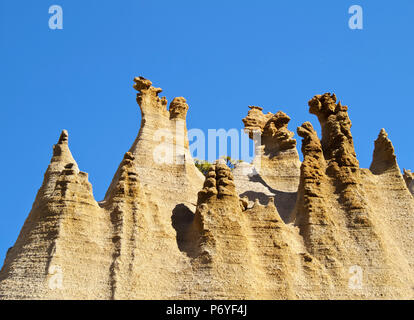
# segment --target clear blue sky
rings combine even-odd
[[[392,2],[375,0],[263,1],[222,0],[196,1],[84,0],[25,1],[0,0],[0,29],[1,157],[0,162],[2,170],[0,224],[0,265],[8,248],[13,245],[28,214],[49,162],[54,144],[63,128],[69,130],[71,150],[81,170],[88,172],[97,200],[101,200],[123,155],[129,148],[138,133],[140,118],[132,83],[133,76],[143,75],[163,90],[169,101],[175,96],[185,96],[189,104],[188,128],[241,128],[248,104],[262,106],[265,112],[282,110],[292,117],[290,128],[294,132],[299,124],[310,120],[319,128],[315,117],[308,113],[307,101],[315,94],[333,92],[349,107],[358,158],[362,167],[370,167],[374,141],[382,127],[386,128],[395,147],[400,167],[414,168],[414,149],[412,143],[413,114],[414,56],[414,2],[405,0]],[[348,26],[348,7],[358,3],[364,10],[364,30],[350,30]],[[53,3],[63,7],[63,30],[50,30],[48,9]]]

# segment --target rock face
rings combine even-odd
[[[310,113],[316,115],[321,125],[322,135],[321,140],[310,123],[306,122],[296,130],[302,141],[303,163],[300,163],[293,134],[287,127],[290,118],[282,112],[263,114],[260,107],[252,107],[243,122],[251,138],[257,141],[257,155],[252,164],[240,163],[232,171],[223,160],[215,161],[204,178],[194,165],[190,154],[185,120],[188,108],[185,98],[174,98],[167,109],[167,100],[157,96],[163,90],[153,87],[149,80],[137,77],[134,84],[142,115],[141,129],[131,148],[124,156],[103,201],[95,201],[87,174],[80,171],[69,149],[67,132],[63,131],[53,150],[53,156],[30,213],[14,246],[8,251],[4,265],[0,272],[0,299],[385,299],[412,299],[414,295],[414,213],[413,174],[406,170],[401,174],[392,144],[383,128],[375,142],[371,169],[361,169],[355,153],[347,107],[338,102],[334,94],[317,95],[309,101]]]
[[[108,272],[111,262],[110,250],[111,246],[110,236],[110,217],[99,206],[93,197],[92,188],[88,180],[88,175],[80,171],[68,147],[68,133],[63,131],[58,142],[53,149],[53,155],[49,166],[45,174],[44,181],[37,195],[31,211],[14,246],[8,251],[4,265],[0,273],[0,297],[18,299],[30,298],[35,299],[93,299],[104,299],[109,298],[108,292],[109,284]],[[88,265],[90,272],[85,272]]]
[[[234,171],[236,187],[241,197],[246,196],[249,200],[251,206],[257,199],[262,205],[267,204],[270,198],[275,198],[275,204],[281,215],[284,221],[290,221],[292,212],[295,204],[299,182],[300,172],[300,163],[293,132],[289,131],[287,127],[290,120],[289,116],[282,112],[263,114],[261,107],[251,106],[248,115],[243,120],[245,130],[255,142],[256,146],[256,156],[252,164],[242,163],[237,164]]]
[[[347,107],[336,101],[335,95],[325,94],[316,96],[309,102],[310,112],[318,117],[322,130],[321,141],[310,123],[304,123],[298,130],[298,134],[303,138],[302,149],[304,160],[302,164],[298,199],[295,210],[295,225],[298,226],[308,252],[324,265],[331,281],[330,285],[322,295],[337,299],[350,298],[381,298],[412,297],[411,285],[413,280],[411,266],[413,261],[411,255],[413,249],[410,244],[414,222],[414,207],[404,186],[402,177],[395,160],[394,150],[383,129],[376,142],[371,170],[360,169],[354,149],[350,122],[347,112]],[[363,281],[370,284],[357,286],[350,274],[359,272],[363,273]],[[399,232],[399,228],[404,228],[404,236]]]
[[[92,190],[85,173],[79,172],[67,145],[67,132],[63,133],[55,148],[52,160],[32,210],[14,247],[10,250],[0,275],[0,298],[35,298],[142,299],[152,298],[163,299],[180,297],[188,285],[183,277],[179,282],[172,281],[179,273],[191,277],[191,263],[177,245],[177,230],[185,223],[185,219],[195,211],[198,191],[202,188],[204,177],[193,164],[189,150],[185,119],[188,108],[185,98],[175,98],[167,111],[167,99],[157,97],[162,90],[153,87],[150,81],[140,77],[135,79],[134,88],[139,91],[137,101],[141,109],[142,119],[141,129],[130,150],[125,154],[103,201],[98,203],[93,199]],[[52,285],[49,289],[49,279],[56,275],[56,267],[59,272],[59,286]]]
[[[250,110],[246,118],[243,119],[245,130],[253,140],[255,133],[258,133],[260,137],[260,143],[257,147],[257,155],[253,163],[257,172],[261,177],[275,189],[288,192],[297,192],[300,163],[293,132],[289,131],[287,127],[291,117],[280,111],[275,114],[269,113],[265,115],[262,112],[262,108],[254,106],[249,106]]]

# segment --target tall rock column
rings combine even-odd
[[[129,151],[134,157],[133,163],[137,170],[138,180],[144,189],[144,193],[148,193],[153,202],[169,209],[164,213],[170,212],[177,204],[182,203],[194,209],[198,190],[201,188],[204,178],[194,164],[189,149],[186,124],[186,115],[189,107],[184,97],[173,98],[167,111],[167,98],[158,96],[162,89],[153,87],[151,81],[141,77],[136,77],[134,87],[138,91],[137,100],[141,110],[141,127],[138,135]],[[119,176],[117,171],[105,198],[107,199]]]
[[[309,101],[309,111],[317,116],[321,126],[322,132],[322,137],[321,141],[324,157],[327,162],[327,174],[332,177],[335,184],[336,190],[340,195],[340,201],[347,213],[349,214],[356,213],[350,220],[350,224],[361,224],[368,223],[366,219],[365,201],[359,189],[359,163],[356,157],[351,130],[352,125],[347,112],[347,106],[343,106],[341,102],[336,103],[336,95],[327,93],[323,95],[318,95]]]
[[[327,93],[315,97],[309,101],[310,112],[318,117],[322,130],[322,137],[320,142],[310,123],[306,123],[298,129],[298,134],[304,138],[302,148],[304,155],[295,221],[304,237],[307,248],[329,272],[332,284],[325,289],[328,297],[337,298],[385,296],[395,295],[402,296],[407,293],[408,283],[412,282],[410,272],[404,271],[404,267],[409,269],[407,259],[396,248],[396,241],[389,236],[387,228],[375,209],[375,203],[370,201],[369,179],[375,179],[369,170],[359,168],[359,164],[355,153],[351,131],[351,122],[348,116],[347,107],[336,101],[336,95]],[[373,168],[383,171],[395,169],[395,158],[388,142],[382,134],[376,144]],[[353,283],[352,272],[359,273],[354,277],[360,277],[357,284]],[[399,267],[394,266],[397,260]]]
[[[223,298],[244,299],[253,297],[260,292],[255,283],[255,270],[253,266],[252,252],[246,237],[247,229],[242,213],[242,205],[236,191],[232,173],[223,160],[219,160],[212,166],[207,174],[203,189],[198,194],[197,208],[192,226],[188,236],[194,245],[192,252],[193,259],[192,264],[198,279],[193,288],[200,298]]]
[[[167,109],[168,103],[166,98],[158,96],[162,89],[153,87],[151,81],[141,77],[136,77],[134,87],[138,91],[137,100],[141,110],[141,126],[137,137],[121,163],[108,190],[102,205],[111,216],[113,225],[113,263],[111,267],[112,296],[116,299],[148,299],[187,298],[192,277],[190,260],[181,243],[182,232],[193,218],[197,200],[197,193],[202,186],[204,177],[194,165],[189,149],[186,124],[186,115],[189,107],[184,97],[174,98]]]
[[[375,145],[373,156],[373,159],[370,167],[370,171],[375,174],[378,175],[390,170],[394,170],[398,168],[396,157],[393,146],[391,142],[388,138],[388,133],[382,128],[374,145]]]

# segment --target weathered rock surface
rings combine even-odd
[[[31,211],[14,246],[10,249],[6,257],[4,265],[0,273],[0,298],[23,299],[27,298],[36,299],[109,299],[109,269],[111,262],[110,249],[111,245],[110,236],[110,217],[99,206],[93,197],[92,188],[88,180],[88,175],[80,171],[68,147],[68,132],[63,131],[58,142],[53,149],[53,155],[49,166],[45,174],[44,181],[37,195]]]
[[[246,196],[249,200],[251,206],[257,199],[262,205],[267,204],[270,198],[274,198],[275,204],[281,215],[284,221],[289,221],[295,204],[299,182],[300,172],[300,163],[293,132],[289,131],[287,127],[290,120],[289,116],[280,111],[275,114],[269,113],[263,114],[261,107],[251,106],[248,114],[243,120],[245,130],[255,142],[256,146],[256,156],[252,164],[242,163],[237,164],[234,172],[237,191],[241,197]]]
[[[309,101],[310,111],[318,117],[322,128],[322,137],[320,141],[310,123],[305,123],[298,129],[298,133],[303,139],[302,149],[304,156],[301,171],[301,179],[295,213],[295,224],[299,227],[308,251],[325,266],[332,283],[323,294],[335,299],[352,298],[395,298],[399,297],[412,298],[412,256],[407,252],[412,252],[413,248],[410,244],[414,222],[414,204],[403,187],[403,179],[395,161],[394,150],[385,132],[381,131],[380,136],[376,142],[372,170],[360,169],[354,149],[350,122],[347,112],[347,107],[337,102],[335,95],[325,94],[316,96]],[[362,285],[357,291],[350,281],[350,272],[363,272],[363,281],[370,285]],[[399,225],[407,232],[404,236],[398,233]],[[403,199],[402,203],[394,198],[397,193]],[[404,225],[403,220],[411,222]],[[394,213],[388,212],[397,209]]]
[[[407,186],[410,191],[413,195],[414,197],[414,174],[409,170],[404,169],[403,172],[404,172],[404,176],[403,176]]]
[[[310,112],[318,117],[322,130],[321,140],[309,121],[296,130],[302,141],[303,163],[300,163],[293,134],[286,128],[290,118],[282,112],[263,114],[260,107],[252,107],[244,120],[245,128],[253,140],[260,136],[259,153],[252,164],[240,163],[231,171],[222,160],[217,160],[204,178],[194,165],[190,154],[185,120],[188,108],[185,98],[174,98],[167,111],[167,100],[157,96],[163,90],[153,87],[149,80],[137,77],[134,86],[138,91],[137,99],[142,115],[141,129],[131,148],[124,156],[103,201],[96,202],[86,173],[80,171],[68,147],[68,135],[65,130],[54,147],[51,161],[30,213],[14,246],[8,251],[0,276],[0,299],[367,299],[412,299],[414,295],[414,205],[412,172],[405,170],[401,175],[393,146],[384,129],[376,140],[371,169],[361,169],[355,153],[347,107],[338,102],[333,94],[318,95],[309,101]]]

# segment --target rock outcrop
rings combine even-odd
[[[386,133],[385,129],[381,129],[381,130],[377,139],[375,142],[375,146],[372,163],[370,167],[370,171],[375,174],[381,174],[386,171],[395,169],[398,167],[396,159],[396,156],[394,152],[394,148],[391,142],[388,138],[388,134]]]
[[[260,143],[257,147],[257,155],[253,162],[255,169],[266,182],[274,189],[289,192],[297,192],[300,163],[293,132],[289,131],[287,127],[291,117],[280,111],[275,114],[269,113],[265,115],[262,112],[262,108],[250,105],[248,115],[243,120],[245,131],[249,134],[250,138],[255,139],[255,133],[260,137]]]
[[[88,181],[88,175],[80,171],[68,147],[68,133],[63,131],[58,142],[53,149],[53,155],[49,166],[45,174],[44,181],[37,195],[31,211],[14,246],[9,250],[3,267],[0,273],[0,298],[27,299],[108,299],[109,279],[108,269],[111,263],[110,248],[110,219],[100,207],[93,197],[91,185]]]
[[[310,113],[315,114],[321,124],[322,136],[320,140],[310,123],[304,123],[298,130],[298,134],[303,138],[302,151],[304,155],[301,171],[301,179],[295,213],[295,224],[299,227],[308,251],[325,266],[332,282],[331,288],[326,288],[326,294],[334,298],[370,298],[395,297],[410,293],[409,285],[413,280],[410,269],[411,257],[396,249],[407,246],[409,239],[398,236],[398,226],[403,216],[411,221],[408,228],[403,226],[408,231],[413,227],[413,209],[406,193],[402,193],[409,208],[399,210],[397,214],[383,215],[376,199],[370,199],[372,194],[384,194],[371,181],[387,175],[387,187],[392,176],[395,189],[395,185],[402,192],[402,178],[395,161],[394,148],[383,130],[375,144],[374,158],[372,168],[376,168],[373,172],[359,167],[354,148],[350,122],[347,111],[347,107],[336,101],[335,94],[317,95],[309,101]],[[371,285],[362,287],[355,291],[353,285],[349,286],[349,271],[358,270],[364,274],[364,279]],[[399,205],[394,202],[390,206],[394,208]]]
[[[53,150],[52,158],[29,215],[14,246],[9,250],[0,273],[0,299],[414,299],[414,219],[413,174],[406,170],[401,175],[394,147],[383,128],[374,144],[373,160],[369,170],[360,168],[355,151],[347,107],[338,102],[334,94],[317,95],[309,101],[310,113],[316,115],[321,125],[321,139],[309,121],[296,130],[302,142],[303,163],[299,161],[293,134],[287,127],[290,118],[282,112],[264,114],[260,107],[251,107],[247,117],[243,120],[246,132],[257,142],[257,155],[252,164],[238,163],[232,172],[223,159],[216,161],[204,177],[194,165],[189,149],[186,124],[188,105],[183,97],[173,99],[169,106],[166,98],[158,96],[162,89],[153,87],[149,80],[139,77],[134,80],[142,118],[140,131],[130,150],[124,156],[103,200],[98,203],[94,198],[87,174],[80,171],[69,149],[67,132],[63,131]]]
[[[313,270],[319,268],[307,253],[297,229],[284,223],[275,207],[273,198],[264,206],[257,200],[249,210],[244,199],[240,199],[236,191],[233,175],[223,160],[219,160],[210,169],[206,177],[203,189],[198,193],[198,202],[190,238],[195,245],[193,265],[198,280],[196,290],[203,293],[201,298],[260,299],[294,299],[301,295],[310,297],[305,284],[313,283],[307,271],[303,270],[304,266]],[[194,296],[200,298],[200,293]]]
[[[246,196],[249,200],[251,206],[257,199],[262,205],[267,204],[270,198],[274,198],[275,204],[281,215],[284,221],[289,221],[295,204],[299,182],[300,172],[300,163],[293,132],[289,131],[287,127],[291,117],[280,111],[275,114],[269,113],[263,114],[261,107],[251,106],[248,115],[243,120],[245,131],[255,142],[255,157],[252,164],[242,163],[237,164],[234,171],[236,187],[238,192],[242,197]]]

